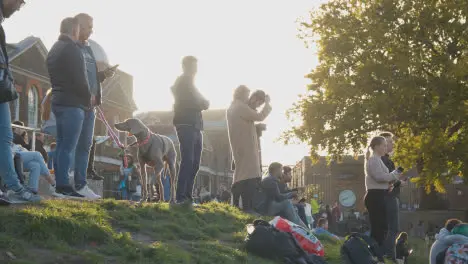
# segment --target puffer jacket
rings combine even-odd
[[[436,261],[437,255],[445,250],[453,244],[457,243],[460,244],[468,244],[468,238],[467,236],[459,235],[455,235],[450,232],[446,229],[442,228],[439,233],[435,236],[436,241],[433,244],[430,251],[430,264],[436,264]]]

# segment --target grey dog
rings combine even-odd
[[[173,141],[169,138],[163,135],[152,133],[148,127],[144,125],[142,121],[138,119],[130,118],[121,123],[118,123],[114,125],[117,130],[128,132],[136,138],[138,147],[138,159],[141,171],[140,181],[142,189],[141,201],[146,201],[148,197],[148,180],[146,166],[150,166],[154,169],[159,186],[160,201],[163,201],[164,193],[161,177],[162,169],[169,168],[169,173],[171,188],[170,203],[175,202],[175,191],[176,163],[177,153]]]

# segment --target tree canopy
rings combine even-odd
[[[290,110],[290,118],[301,116],[302,123],[285,133],[285,141],[295,137],[310,145],[313,156],[323,150],[334,156],[340,156],[344,153],[362,153],[372,132],[385,130],[393,133],[398,137],[395,158],[398,163],[407,168],[419,163],[421,183],[443,190],[442,183],[456,175],[468,175],[468,42],[468,2],[464,0],[374,0],[368,1],[346,0],[332,0],[312,12],[309,20],[301,24],[300,35],[306,42],[315,44],[318,52],[319,65],[307,76],[311,81],[307,92]]]

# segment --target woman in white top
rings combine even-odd
[[[373,137],[371,141],[366,154],[365,171],[365,183],[367,192],[365,198],[365,205],[368,211],[371,228],[371,237],[375,239],[378,244],[382,246],[385,239],[385,233],[387,229],[387,224],[385,212],[385,196],[387,195],[389,187],[389,183],[399,179],[402,175],[397,171],[390,172],[381,159],[381,157],[385,155],[387,145],[385,137]],[[370,150],[372,150],[372,154],[371,156]]]

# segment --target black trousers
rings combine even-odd
[[[245,211],[253,210],[254,199],[256,198],[258,190],[261,180],[261,178],[254,178],[240,181],[233,184],[231,192],[232,192],[232,196],[233,206],[240,208],[239,200],[242,196],[242,209]]]
[[[388,227],[386,214],[385,199],[387,194],[387,190],[371,189],[367,191],[365,198],[365,205],[368,211],[369,215],[369,220],[371,228],[371,237],[382,247],[385,240]]]
[[[93,140],[89,156],[89,159],[87,171],[89,173],[95,170],[94,165],[95,154],[96,148],[96,141],[94,138]]]

